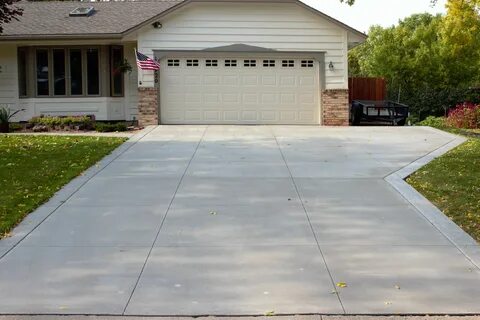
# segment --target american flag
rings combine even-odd
[[[145,70],[158,70],[161,68],[160,67],[159,63],[145,55],[137,51],[136,52],[136,59],[137,65],[140,69]]]

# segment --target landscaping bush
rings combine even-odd
[[[66,116],[62,117],[58,116],[41,116],[39,117],[35,117],[29,120],[29,123],[34,126],[44,126],[50,129],[67,129],[88,130],[93,128],[94,121],[92,116]]]
[[[127,125],[124,123],[107,123],[97,122],[95,125],[95,130],[98,132],[120,132],[127,131]]]
[[[417,123],[417,125],[424,126],[428,126],[438,128],[445,128],[447,124],[446,123],[446,119],[445,117],[441,117],[429,116],[427,118]]]
[[[417,117],[422,120],[429,116],[447,116],[450,109],[458,105],[467,101],[468,102],[479,104],[480,102],[480,90],[476,88],[433,88],[424,86],[426,87],[407,88],[402,87],[400,91],[400,102],[409,106],[411,115]],[[399,87],[388,84],[388,99],[395,101],[397,101],[399,93]]]
[[[471,103],[463,103],[450,110],[447,117],[446,122],[448,126],[463,129],[476,129],[480,128],[480,105]]]

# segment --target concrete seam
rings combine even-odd
[[[31,229],[27,231],[25,235],[23,236],[16,242],[5,252],[0,256],[0,261],[4,257],[15,248],[27,237],[35,230],[54,213],[61,207],[79,190],[94,177],[103,170],[110,164],[124,153],[130,149],[134,145],[155,128],[154,126],[146,128],[137,134],[128,139],[128,140],[98,162],[107,159],[106,164],[96,169],[94,165],[87,170],[94,168],[94,170],[90,177],[76,188],[66,197],[64,201],[57,206],[52,208],[52,211],[37,223],[33,225]],[[119,154],[115,156],[110,159],[110,158],[116,151],[124,148]],[[67,187],[71,183],[76,179],[73,179],[59,190],[58,192]],[[38,208],[32,212],[29,214],[35,214],[35,212]],[[129,144],[128,147],[124,145]]]
[[[165,221],[172,205],[176,195],[191,164],[197,152],[199,147],[203,140],[209,127],[210,126],[206,126],[203,132],[201,137],[198,142],[194,151],[177,185],[171,200],[166,210],[157,232],[143,265],[135,284],[133,288],[129,298],[123,310],[122,315],[124,316],[138,285],[141,278],[145,269],[147,263],[149,259],[154,248]]]
[[[283,160],[288,171],[289,175],[301,204],[304,212],[307,219],[314,238],[317,245],[318,250],[321,256],[331,281],[333,289],[336,295],[344,314],[346,314],[346,311],[337,289],[336,290],[336,285],[329,267],[328,266],[327,262],[322,249],[321,248],[309,216],[302,198],[298,189],[297,185],[290,169],[284,155],[276,136],[273,130],[270,128],[272,134],[274,138]]]
[[[480,269],[480,265],[466,252],[462,249],[462,245],[458,244],[452,235],[446,230],[442,230],[435,220],[430,219],[422,207],[418,206],[412,197],[404,190],[408,188],[419,198],[428,202],[434,210],[435,215],[446,217],[443,212],[427,199],[419,192],[404,180],[412,174],[427,164],[450,151],[468,140],[459,136],[454,136],[455,138],[424,156],[418,159],[404,167],[385,177],[384,180],[391,186],[405,199],[433,226],[461,253],[477,268]],[[398,174],[402,171],[411,167],[416,167],[419,162],[423,164],[408,174]],[[473,239],[466,232],[460,229],[462,232],[465,239]],[[444,135],[449,133],[441,131]],[[454,222],[449,219],[447,220],[454,224]],[[437,129],[432,130],[438,133]],[[435,157],[431,155],[435,153]]]

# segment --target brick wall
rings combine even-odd
[[[334,90],[326,90],[322,92],[322,124],[329,126],[349,126],[349,112],[348,89],[336,89]]]
[[[159,92],[158,88],[152,88],[138,87],[138,121],[140,126],[155,125],[159,124],[158,107],[158,100]]]

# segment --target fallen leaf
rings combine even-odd
[[[395,287],[398,291],[399,290],[402,288],[398,285],[395,285]]]
[[[212,215],[216,215],[218,213],[215,211],[210,211],[211,216]]]
[[[265,313],[265,316],[274,316],[275,314],[275,312],[273,311],[269,311]]]
[[[336,287],[343,288],[347,287],[347,284],[344,282],[340,282],[336,284],[338,286]]]

